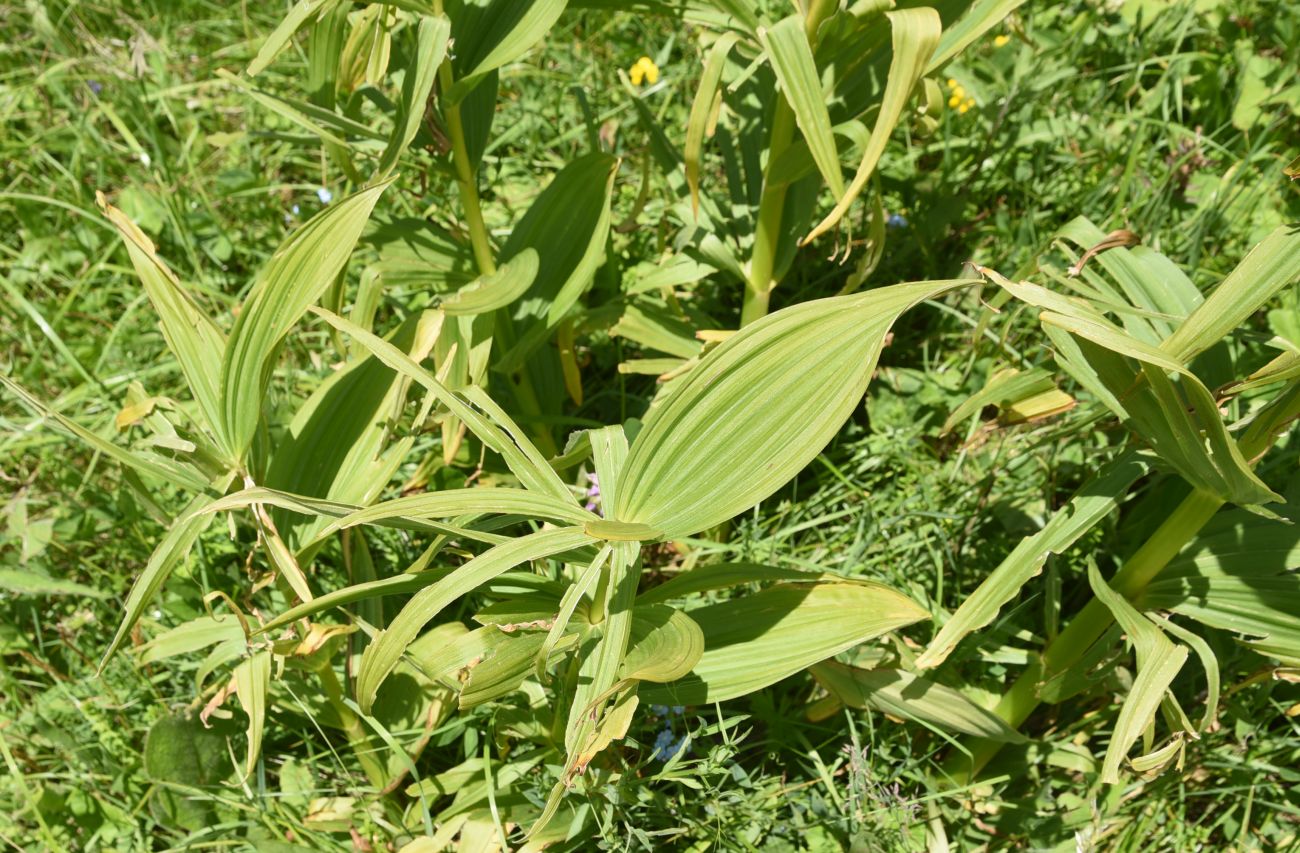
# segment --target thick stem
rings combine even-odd
[[[776,255],[779,244],[788,183],[772,184],[770,172],[777,159],[794,142],[796,127],[795,115],[785,95],[778,92],[772,123],[757,222],[742,310],[741,325],[745,325],[767,315],[771,292],[779,281],[774,276]],[[815,49],[818,28],[839,6],[834,0],[811,0],[805,12],[805,28],[810,46]]]
[[[388,775],[376,759],[369,737],[361,721],[344,701],[342,686],[330,665],[326,663],[317,670],[323,688],[330,705],[338,716],[349,743],[369,781],[379,791],[385,787]]]
[[[452,147],[452,160],[456,175],[456,181],[477,268],[482,275],[490,274],[496,270],[493,253],[487,229],[483,217],[478,193],[476,172],[470,162],[459,105],[444,105],[443,110],[447,131]],[[439,79],[445,93],[451,86],[453,81],[450,59],[445,59],[439,70]]]
[[[1013,728],[1018,728],[1040,704],[1036,689],[1042,681],[1066,670],[1077,662],[1111,625],[1114,616],[1099,600],[1093,599],[1045,649],[1040,659],[1029,667],[1003,696],[994,711]],[[1201,491],[1192,491],[1132,556],[1110,582],[1111,588],[1131,599],[1139,595],[1185,545],[1192,540],[1225,503],[1217,497]],[[956,753],[948,763],[948,771],[960,783],[970,782],[998,752],[1003,744],[984,740],[974,740],[967,743],[972,758]]]

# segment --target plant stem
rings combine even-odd
[[[376,759],[367,733],[361,721],[343,700],[343,689],[331,665],[326,663],[317,670],[323,688],[330,705],[338,716],[349,743],[370,782],[379,791],[385,787],[388,775]]]
[[[780,236],[783,210],[788,184],[783,182],[775,185],[771,182],[772,165],[794,140],[795,120],[793,111],[783,94],[779,94],[773,117],[767,161],[764,172],[764,181],[755,234],[742,310],[741,325],[746,325],[767,314],[771,291],[776,283],[773,279],[775,258]]]
[[[772,167],[779,157],[794,141],[796,128],[795,115],[785,95],[778,91],[772,123],[756,228],[742,308],[741,325],[746,325],[766,315],[769,309],[770,295],[778,282],[774,277],[776,254],[779,246],[788,183],[773,184],[771,180]],[[810,45],[815,51],[818,27],[839,7],[835,0],[810,0],[805,12],[805,31]]]
[[[1036,690],[1042,681],[1064,671],[1077,662],[1111,625],[1114,617],[1101,602],[1094,598],[1044,650],[1039,660],[1033,662],[1004,695],[994,711],[1013,728],[1018,728],[1041,703]],[[1185,545],[1193,539],[1225,502],[1216,496],[1197,490],[1188,495],[1116,574],[1109,584],[1114,590],[1131,599],[1139,595]],[[984,740],[973,740],[967,744],[971,755],[969,762],[963,754],[954,754],[948,763],[948,771],[960,784],[969,783],[996,754],[1003,744]]]
[[[452,145],[452,159],[456,174],[456,181],[477,268],[482,276],[495,272],[496,267],[488,232],[483,218],[477,187],[476,171],[470,162],[459,104],[451,105],[443,104],[443,110],[448,136]],[[451,61],[448,57],[439,68],[439,79],[444,93],[449,90],[453,82]]]

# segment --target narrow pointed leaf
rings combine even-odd
[[[469,388],[459,392],[453,391],[395,347],[347,320],[323,309],[315,308],[313,312],[336,328],[348,334],[387,365],[407,376],[428,390],[454,415],[464,422],[471,431],[492,450],[500,454],[512,471],[528,489],[564,500],[574,501],[573,496],[540,452],[527,439],[519,428],[481,389]]]
[[[249,446],[261,414],[262,404],[283,338],[342,271],[380,194],[388,184],[380,184],[362,191],[322,211],[300,229],[273,256],[244,305],[230,337],[222,368],[222,436],[227,451],[236,459],[242,460]]]
[[[417,43],[412,66],[406,69],[396,120],[373,180],[382,180],[388,177],[396,166],[403,152],[415,137],[425,116],[426,104],[432,91],[438,68],[445,58],[451,26],[450,21],[443,15],[421,17],[417,35]]]
[[[1048,556],[1065,552],[1082,536],[1116,509],[1132,485],[1149,470],[1149,463],[1137,454],[1129,452],[1110,463],[1080,489],[1066,506],[1057,511],[1041,531],[1022,540],[1017,546],[960,606],[945,623],[916,662],[917,668],[929,668],[941,664],[963,638],[991,623],[1003,606],[1018,595],[1024,584],[1039,574]]]
[[[158,255],[152,242],[124,213],[108,204],[100,194],[98,200],[101,208],[120,234],[131,258],[132,263],[158,316],[160,326],[169,348],[177,360],[209,430],[215,435],[219,435],[221,355],[225,348],[225,337],[208,314],[202,310]]]
[[[1094,564],[1089,570],[1089,580],[1095,595],[1103,602],[1124,630],[1137,651],[1138,671],[1120,712],[1103,764],[1101,781],[1114,784],[1119,782],[1119,770],[1129,750],[1151,723],[1169,688],[1188,656],[1188,648],[1172,643],[1159,628],[1135,609],[1124,597],[1111,590]]]
[[[760,30],[760,38],[770,58],[783,94],[793,110],[799,127],[816,165],[837,200],[844,195],[844,183],[823,90],[805,30],[804,15],[795,14],[785,18],[767,30]]]
[[[889,138],[901,117],[912,90],[927,68],[940,40],[941,21],[937,12],[929,6],[892,11],[885,14],[892,26],[893,55],[881,104],[867,147],[853,179],[833,209],[801,242],[805,244],[833,228],[844,216],[853,202],[865,187],[883,153]]]
[[[692,104],[688,119],[684,150],[685,175],[691,197],[693,209],[698,214],[699,202],[700,171],[703,145],[711,115],[719,95],[720,85],[728,53],[739,39],[737,34],[729,32],[719,37],[710,49]]]

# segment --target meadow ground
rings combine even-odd
[[[125,649],[96,671],[120,621],[127,592],[185,502],[179,489],[153,487],[0,391],[0,462],[5,530],[0,545],[0,841],[14,850],[399,850],[434,814],[442,827],[459,815],[546,802],[555,762],[515,760],[542,688],[505,695],[421,728],[414,772],[380,798],[340,716],[300,671],[277,683],[254,772],[240,780],[245,715],[232,700],[207,730],[183,722],[223,685],[198,652],[150,656],[148,641],[221,605],[217,590],[244,604],[260,580],[247,531],[216,523],[148,604]],[[62,414],[113,442],[139,439],[140,422],[189,394],[120,238],[95,204],[98,190],[150,235],[171,267],[228,330],[257,273],[292,229],[343,197],[349,178],[319,138],[221,72],[241,73],[288,10],[284,3],[31,1],[0,4],[0,371]],[[1300,694],[1294,674],[1220,631],[1209,636],[1222,686],[1216,723],[1185,745],[1181,768],[1106,785],[1097,769],[1135,671],[1127,658],[1097,663],[1096,679],[1074,697],[1037,711],[973,784],[955,784],[941,772],[958,740],[941,726],[835,702],[804,672],[739,700],[681,708],[649,704],[567,800],[564,822],[582,831],[550,849],[815,850],[1280,850],[1300,848]],[[1014,277],[1056,263],[1053,238],[1076,217],[1139,235],[1207,291],[1277,226],[1300,220],[1300,187],[1283,170],[1300,152],[1300,5],[1263,0],[1028,3],[961,54],[935,80],[946,108],[932,125],[902,122],[872,185],[884,214],[885,250],[867,286],[959,276],[967,259]],[[885,582],[946,617],[1116,449],[1122,432],[1086,403],[1052,418],[1012,425],[975,408],[947,430],[944,423],[1005,361],[1039,365],[1051,357],[1033,311],[1020,307],[989,318],[979,302],[937,303],[907,314],[894,328],[867,398],[821,455],[755,510],[657,560],[647,586],[689,564],[731,559]],[[592,129],[622,159],[613,189],[611,255],[651,259],[673,244],[670,183],[657,164],[665,143],[680,151],[703,59],[691,26],[673,18],[593,7],[568,10],[540,46],[501,71],[496,123],[482,156],[486,225],[500,243],[549,177],[592,143]],[[1150,473],[1117,512],[1047,564],[990,626],[964,642],[936,677],[987,708],[1091,595],[1086,573],[1122,566],[1186,490],[1175,473]],[[548,423],[557,434],[638,416],[655,392],[655,376],[618,370],[639,348],[604,325],[580,337],[583,396]],[[312,318],[291,335],[278,380],[306,395],[348,349],[328,326]],[[453,180],[444,169],[403,168],[383,215],[455,220]],[[801,250],[772,308],[838,293],[850,271],[817,243]],[[477,461],[460,456],[443,466],[439,433],[419,433],[389,487],[463,484]],[[706,328],[734,328],[742,308],[737,286],[697,276],[688,307]],[[1258,355],[1272,334],[1300,342],[1300,297],[1293,288],[1273,298],[1241,346]],[[260,92],[302,99],[312,57],[297,41],[255,80]],[[424,546],[402,531],[368,538],[370,571],[382,578],[411,566]],[[844,664],[915,659],[934,632],[926,626],[839,655]],[[416,276],[393,275],[375,314],[387,324],[431,303]],[[1284,439],[1256,471],[1278,493],[1293,490],[1297,449]],[[319,559],[312,582],[329,591],[354,579],[356,553],[333,548]],[[506,826],[477,818],[460,826],[459,850],[494,850]],[[655,60],[659,82],[634,88],[619,76],[645,55]],[[1190,666],[1175,687],[1190,709],[1210,688]],[[627,279],[630,261],[601,266],[595,291]],[[383,237],[369,234],[357,255],[385,258]],[[378,732],[369,734],[378,762],[397,761]],[[359,260],[336,304],[352,305]],[[356,109],[363,123],[382,110],[381,96]],[[1289,588],[1282,608],[1300,621],[1300,598]],[[466,621],[475,609],[465,602],[441,618]]]

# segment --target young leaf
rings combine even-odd
[[[101,674],[111,656],[120,648],[144,610],[172,571],[188,554],[196,539],[211,523],[215,515],[199,513],[213,499],[201,494],[189,504],[156,547],[144,569],[132,586],[125,603],[123,619],[101,660],[98,669]]]
[[[763,688],[867,640],[928,617],[928,613],[909,598],[885,586],[872,583],[780,584],[755,594],[689,611],[689,615],[704,632],[705,651],[690,675],[665,685],[643,685],[639,691],[644,701],[661,704],[702,705],[738,697]]]
[[[281,341],[297,321],[341,273],[380,194],[387,187],[386,182],[364,190],[322,211],[305,224],[277,251],[247,299],[233,329],[222,366],[223,401],[221,429],[224,446],[234,459],[242,461],[252,440]]]
[[[1119,783],[1118,771],[1130,748],[1150,725],[1173,680],[1186,660],[1189,649],[1171,642],[1161,630],[1106,584],[1096,566],[1089,567],[1089,580],[1094,592],[1123,628],[1137,652],[1138,671],[1120,712],[1103,764],[1101,781],[1112,784]]]
[[[894,128],[900,119],[912,89],[925,71],[940,40],[941,21],[937,12],[929,6],[896,10],[885,13],[892,27],[893,56],[879,110],[868,144],[854,178],[833,209],[800,243],[806,244],[835,226],[867,184]]]
[[[415,137],[425,116],[425,108],[440,66],[445,58],[451,26],[450,21],[443,15],[421,17],[412,67],[406,69],[399,108],[394,127],[372,181],[382,181],[390,175],[403,152]]]
[[[768,53],[782,91],[793,111],[813,159],[836,199],[844,195],[844,183],[823,90],[805,30],[804,16],[800,13],[785,18],[769,29],[759,31],[760,39]]]
[[[363,653],[357,680],[356,696],[365,713],[370,713],[378,688],[397,664],[407,647],[419,633],[445,606],[519,564],[571,550],[591,540],[577,527],[540,531],[499,545],[472,559],[433,585],[420,591],[401,610],[386,629],[375,636]]]
[[[343,0],[298,0],[289,13],[280,23],[262,45],[253,61],[249,65],[247,70],[248,76],[255,76],[267,67],[286,46],[297,30],[311,18],[320,16],[339,4]]]
[[[272,654],[268,649],[254,653],[235,668],[233,677],[239,701],[249,719],[247,727],[247,749],[244,776],[245,780],[251,776],[255,768],[261,749],[271,672]]]
[[[655,604],[634,607],[628,647],[619,674],[619,680],[665,683],[684,677],[697,665],[704,651],[705,639],[699,626],[688,614],[667,605]]]
[[[693,210],[698,216],[701,155],[704,141],[711,115],[718,97],[721,79],[726,63],[727,54],[740,38],[736,33],[728,32],[719,37],[710,49],[692,104],[688,120],[684,149],[685,176],[690,192]]]
[[[1196,355],[1207,349],[1238,329],[1273,296],[1284,287],[1300,278],[1300,229],[1293,225],[1279,227],[1250,251],[1247,255],[1196,310],[1161,345],[1160,349],[1177,361],[1186,364]]]
[[[634,441],[617,487],[617,502],[610,517],[621,521],[644,523],[672,538],[684,537],[731,519],[775,492],[820,452],[860,402],[874,370],[886,333],[899,314],[916,304],[963,284],[960,280],[904,284],[853,295],[812,301],[786,308],[746,327],[702,359],[662,405],[653,410]]]
[[[225,348],[225,337],[210,317],[201,309],[158,255],[152,242],[123,212],[108,204],[102,194],[97,194],[97,202],[123,239],[137,274],[157,314],[165,340],[178,362],[210,432],[219,435],[221,355]]]

